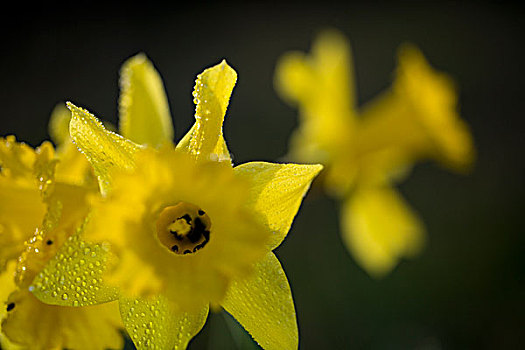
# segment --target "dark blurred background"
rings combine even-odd
[[[525,347],[525,273],[524,186],[525,108],[523,54],[524,10],[506,3],[398,2],[300,3],[242,3],[132,4],[79,2],[43,3],[34,7],[19,4],[1,13],[0,100],[0,135],[12,134],[34,146],[48,138],[47,125],[49,114],[56,103],[69,99],[104,119],[117,122],[118,72],[123,61],[141,50],[149,56],[163,77],[179,139],[193,123],[192,89],[197,73],[225,58],[239,73],[225,124],[226,139],[237,164],[252,160],[276,161],[286,153],[288,137],[297,123],[297,111],[280,101],[272,86],[276,60],[288,50],[309,51],[314,34],[329,26],[343,31],[352,43],[360,104],[390,85],[398,44],[408,41],[420,47],[433,66],[452,75],[459,87],[461,116],[470,124],[479,154],[474,171],[466,176],[453,174],[432,163],[418,164],[400,189],[428,227],[428,245],[420,257],[402,263],[383,280],[374,280],[358,267],[342,245],[339,232],[337,204],[315,187],[306,199],[286,241],[276,250],[293,289],[300,330],[301,349],[512,349]],[[190,345],[190,349],[224,349],[248,346],[229,317],[216,313]]]

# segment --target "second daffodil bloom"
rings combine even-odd
[[[59,286],[78,285],[70,271],[77,266],[85,270],[87,264],[80,265],[77,259],[55,259],[35,281],[35,293],[40,299],[53,304],[79,306],[102,302],[116,298],[113,288],[117,287],[122,319],[135,345],[141,349],[185,348],[191,339],[204,326],[210,306],[215,309],[221,307],[234,316],[262,347],[268,349],[293,349],[298,347],[298,333],[292,294],[283,270],[273,251],[285,238],[310,183],[321,169],[320,165],[279,164],[256,162],[233,166],[222,132],[222,126],[229,100],[237,78],[236,72],[224,61],[200,74],[197,79],[193,95],[196,106],[195,124],[176,146],[171,143],[172,132],[171,119],[160,77],[144,55],[137,55],[126,62],[122,71],[120,116],[122,136],[106,130],[96,118],[84,109],[68,104],[72,114],[70,126],[71,137],[92,165],[99,180],[102,196],[93,200],[91,216],[82,234],[87,242],[108,242],[111,248],[106,262],[91,266],[94,276],[85,288],[93,290],[93,298],[84,300],[71,295],[53,294]]]
[[[91,174],[89,164],[73,146],[67,133],[61,132],[57,126],[69,124],[69,117],[58,107],[51,117],[51,132],[58,147],[57,153],[49,142],[45,142],[35,150],[27,145],[16,141],[14,136],[0,138],[0,187],[2,195],[0,202],[0,278],[0,346],[4,349],[101,349],[122,347],[123,341],[121,334],[122,325],[117,302],[80,309],[44,304],[32,294],[30,285],[35,277],[62,247],[69,237],[74,237],[77,226],[83,222],[88,211],[87,196],[97,190],[95,179]]]
[[[474,159],[472,140],[466,124],[458,117],[456,96],[453,84],[447,76],[432,69],[419,50],[412,46],[403,46],[399,51],[397,72],[392,87],[358,110],[356,103],[350,48],[344,37],[334,30],[321,34],[314,44],[311,55],[295,52],[285,55],[278,64],[276,70],[276,88],[285,99],[299,107],[301,124],[291,137],[289,157],[302,162],[319,162],[327,166],[324,182],[329,193],[343,200],[341,212],[341,224],[344,242],[358,263],[372,276],[379,277],[389,272],[401,258],[412,256],[420,251],[424,241],[423,224],[392,185],[407,175],[407,170],[418,160],[432,158],[453,169],[467,171]]]

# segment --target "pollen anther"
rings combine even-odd
[[[160,242],[164,245],[172,252],[179,255],[185,255],[194,253],[201,249],[209,242],[210,236],[211,221],[207,214],[202,209],[192,204],[185,202],[180,202],[173,206],[165,207],[160,213],[157,220],[157,235]]]

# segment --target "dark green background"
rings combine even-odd
[[[179,139],[193,122],[192,90],[196,74],[225,58],[240,74],[225,122],[225,136],[237,164],[252,160],[276,161],[287,151],[287,139],[297,123],[297,112],[280,101],[274,91],[272,81],[275,64],[280,55],[290,50],[308,51],[314,35],[326,26],[341,29],[352,42],[360,104],[390,85],[397,46],[407,41],[417,44],[435,67],[449,73],[458,82],[461,115],[471,126],[478,152],[476,167],[469,176],[455,175],[431,163],[418,164],[399,189],[418,212],[428,227],[428,246],[419,258],[401,263],[389,276],[379,281],[370,279],[343,248],[339,235],[338,206],[317,188],[311,189],[286,241],[277,251],[293,290],[298,317],[301,349],[506,349],[524,347],[525,247],[523,218],[524,172],[524,100],[523,9],[502,3],[397,2],[347,3],[207,3],[196,5],[127,4],[121,6],[84,1],[2,9],[0,72],[0,135],[13,134],[35,146],[47,137],[48,116],[56,102],[70,100],[102,118],[116,123],[119,66],[126,58],[143,50],[162,74]],[[237,346],[222,315],[212,315],[203,331],[192,341],[191,349],[219,349]]]

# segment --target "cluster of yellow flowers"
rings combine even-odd
[[[221,130],[237,73],[224,61],[198,74],[193,94],[196,107],[194,126],[174,145],[172,121],[161,77],[143,53],[127,59],[121,71],[119,110],[119,134],[108,130],[95,116],[71,103],[56,108],[51,115],[50,133],[56,149],[47,140],[35,150],[11,136],[0,138],[0,322],[0,345],[6,349],[122,349],[121,330],[125,329],[138,349],[183,349],[204,326],[209,310],[227,310],[250,334],[265,349],[297,349],[299,340],[295,309],[287,278],[273,251],[284,240],[310,184],[324,166],[317,164],[287,164],[252,162],[234,166]],[[469,134],[454,112],[455,100],[448,79],[432,71],[413,47],[402,50],[398,75],[392,89],[365,108],[359,119],[353,105],[348,48],[343,38],[333,32],[320,38],[311,57],[295,54],[284,57],[277,68],[277,85],[283,95],[300,105],[302,124],[293,137],[290,155],[303,162],[326,164],[325,183],[331,191],[344,197],[343,230],[347,246],[366,270],[375,275],[388,271],[400,256],[415,252],[421,245],[421,225],[390,184],[416,160],[429,155],[461,168],[469,164],[473,153]]]

